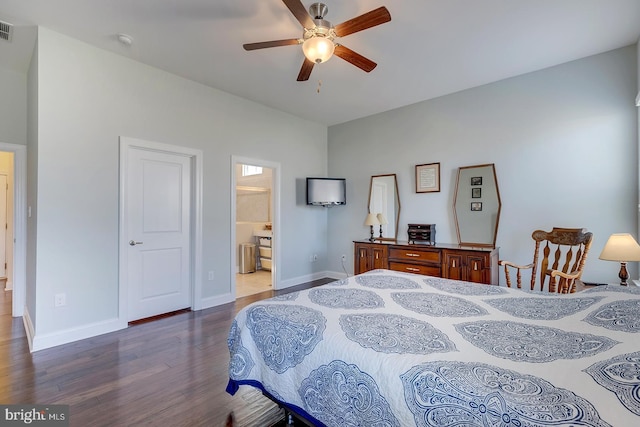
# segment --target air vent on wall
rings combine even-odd
[[[0,21],[0,39],[10,42],[12,41],[13,27],[13,25],[5,22]]]

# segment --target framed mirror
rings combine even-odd
[[[368,207],[369,213],[375,214],[380,224],[374,226],[374,240],[396,240],[398,231],[400,204],[396,174],[388,174],[386,175],[377,175],[371,177]]]
[[[481,165],[459,167],[456,184],[453,208],[459,245],[468,246],[495,247],[501,208],[501,203],[497,179],[494,164],[485,164]]]

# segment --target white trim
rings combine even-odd
[[[120,204],[119,215],[120,232],[119,237],[119,300],[118,323],[126,326],[128,322],[128,287],[126,273],[128,266],[127,252],[121,249],[128,243],[126,224],[123,217],[126,211],[125,200],[126,174],[128,162],[127,151],[131,148],[136,148],[187,156],[192,159],[192,181],[193,185],[192,192],[192,276],[191,309],[196,310],[203,309],[202,288],[202,211],[203,155],[203,150],[196,149],[120,136],[120,176],[119,199]]]
[[[281,245],[280,230],[280,215],[281,173],[281,167],[280,163],[264,160],[231,155],[231,187],[230,191],[231,197],[231,216],[230,220],[231,240],[230,250],[231,256],[230,270],[231,284],[231,295],[236,295],[236,279],[235,281],[237,248],[236,239],[236,172],[235,174],[236,165],[245,163],[270,168],[273,170],[272,181],[273,215],[272,224],[273,228],[272,251],[272,257],[275,261],[272,265],[272,286],[274,290],[281,289],[281,277],[280,270],[281,262],[280,249]]]
[[[35,333],[32,321],[31,320],[27,306],[24,310],[23,316],[22,316],[27,340],[30,351],[32,352],[33,341]]]
[[[338,275],[337,276],[332,272],[326,271],[321,272],[317,272],[310,274],[289,279],[281,282],[281,289],[285,289],[306,283],[317,280],[327,278],[338,277],[343,278],[344,274],[334,273]]]
[[[26,198],[26,183],[27,179],[26,162],[26,156],[27,146],[21,145],[0,142],[0,151],[11,152],[14,154],[14,219],[13,274],[12,317],[22,317],[25,311],[26,299],[26,252],[27,230],[26,223],[27,219]]]
[[[112,332],[126,328],[127,324],[122,325],[120,319],[116,318],[103,321],[46,334],[40,334],[33,336],[32,343],[30,340],[30,350],[33,352],[84,339],[93,337],[99,335]]]
[[[230,293],[211,297],[203,298],[202,301],[202,305],[201,309],[205,309],[214,307],[219,306],[225,304],[234,302],[236,298],[234,293]]]

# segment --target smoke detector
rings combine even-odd
[[[126,34],[120,33],[116,35],[119,42],[126,46],[131,46],[133,42],[133,38]]]

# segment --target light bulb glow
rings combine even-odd
[[[315,36],[305,40],[302,47],[304,55],[308,60],[317,64],[325,62],[330,59],[334,52],[335,46],[331,40],[325,37]]]

